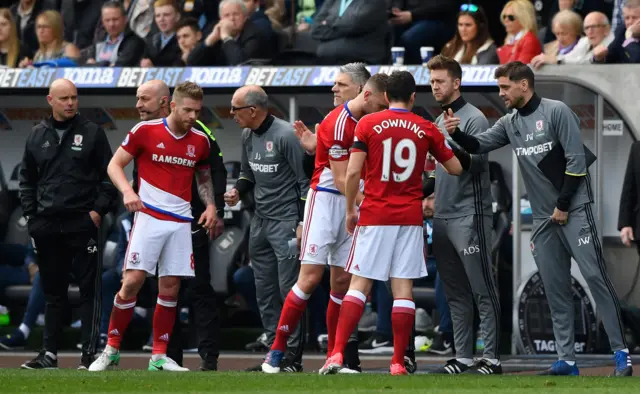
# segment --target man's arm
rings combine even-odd
[[[241,43],[236,40],[230,39],[223,42],[221,46],[222,50],[229,65],[238,65],[252,58],[255,58],[259,56],[261,50],[261,46],[264,45],[259,36],[260,32],[253,29],[243,38]]]
[[[297,138],[293,132],[288,132],[281,138],[281,149],[289,165],[292,169],[295,175],[299,193],[300,191],[298,212],[299,216],[299,221],[302,221],[304,217],[305,205],[310,182],[304,170],[303,161],[304,150],[301,147]]]
[[[639,154],[640,142],[634,142],[630,150],[627,166],[622,187],[619,209],[618,230],[620,230],[625,227],[633,227],[635,224],[636,215],[635,210],[638,204],[637,187],[637,183],[635,171],[635,157]]]
[[[32,135],[27,139],[19,173],[19,192],[21,205],[23,212],[23,216],[28,217],[33,217],[37,212],[37,198],[36,200],[37,191],[38,171],[36,162],[29,148],[33,133]]]
[[[94,163],[98,170],[101,182],[99,195],[94,204],[93,210],[102,217],[113,207],[117,197],[117,191],[112,182],[111,182],[107,173],[107,169],[113,155],[109,142],[103,129],[98,127],[96,138],[96,144],[94,152]]]
[[[145,44],[143,40],[134,34],[134,35],[129,36],[121,43],[121,47],[118,50],[118,56],[114,65],[116,67],[134,67],[138,65],[141,59],[141,56],[144,50]]]
[[[560,211],[567,212],[569,208],[571,200],[579,187],[581,182],[587,174],[584,146],[582,140],[579,125],[579,120],[576,114],[567,106],[562,102],[558,107],[554,108],[552,119],[557,140],[561,145],[565,153],[566,165],[564,181],[563,186],[557,201],[556,206]]]
[[[478,136],[490,128],[487,119],[483,116],[477,116],[470,119],[465,128],[464,132],[471,136]],[[470,166],[468,172],[474,175],[483,172],[488,161],[488,153],[483,154],[476,154],[470,155]],[[456,153],[456,157],[460,160],[460,156]]]
[[[217,141],[211,141],[210,153],[209,157],[210,161],[212,181],[214,193],[214,201],[218,215],[222,218],[224,215],[224,209],[225,205],[224,198],[224,193],[226,189],[227,177],[227,170],[224,164],[223,155]]]
[[[425,198],[429,196],[434,193],[435,189],[435,181],[436,177],[435,175],[435,171],[430,171],[428,178],[423,182],[423,193]]]
[[[112,182],[119,191],[124,195],[134,192],[132,187],[126,177],[123,169],[135,158],[133,156],[121,147],[119,147],[108,164],[107,173]]]
[[[367,156],[367,152],[361,151],[356,151],[351,153],[346,171],[345,190],[347,213],[351,213],[355,211],[357,197],[360,192],[359,190],[360,178],[363,166]]]
[[[485,131],[474,136],[468,134],[461,131],[458,127],[454,127],[451,131],[447,126],[447,130],[455,142],[467,152],[471,154],[480,154],[487,153],[500,148],[509,144],[509,141],[504,124],[504,118],[500,118],[492,127]]]
[[[246,145],[251,143],[250,139],[250,135],[251,131],[247,129],[243,131],[242,138],[242,145],[241,166],[240,175],[234,187],[239,193],[240,197],[243,197],[246,193],[251,191],[255,184],[255,180],[254,175],[251,168],[249,164],[248,157],[246,149]]]
[[[198,193],[201,200],[205,206],[214,206],[214,190],[212,180],[211,170],[209,166],[205,166],[199,167],[196,170],[196,178]]]

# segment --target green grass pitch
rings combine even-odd
[[[416,393],[421,392],[444,393],[545,393],[549,392],[564,393],[638,393],[640,380],[633,378],[508,376],[445,376],[421,375],[396,377],[385,374],[371,374],[320,376],[316,374],[287,374],[271,375],[237,372],[199,372],[177,373],[138,371],[113,371],[102,373],[93,373],[70,370],[28,371],[13,369],[2,369],[0,373],[0,392],[5,393],[231,393],[282,393]]]

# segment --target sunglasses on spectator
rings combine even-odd
[[[460,7],[460,11],[465,12],[469,12],[474,13],[478,11],[478,6],[473,4],[462,4]]]
[[[503,17],[503,20],[508,20],[512,22],[516,20],[516,17],[513,15],[506,15],[506,13]]]

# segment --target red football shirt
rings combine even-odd
[[[205,134],[193,128],[185,134],[179,137],[172,133],[168,126],[165,118],[140,122],[129,132],[121,145],[123,149],[136,158],[138,167],[138,193],[145,207],[142,211],[161,220],[182,221],[189,221],[193,218],[191,212],[191,190],[196,167],[201,168],[209,168],[208,159],[210,146],[209,139]]]
[[[335,193],[339,193],[336,186],[330,166],[330,161],[344,161],[348,160],[351,146],[354,140],[354,134],[357,121],[351,114],[346,104],[337,107],[330,112],[320,124],[317,133],[317,143],[314,172],[311,181],[310,187],[315,190],[320,191],[327,191]]]
[[[359,151],[368,152],[365,164],[367,170],[364,190],[365,198],[361,206],[358,224],[362,226],[379,225],[409,225],[423,226],[422,204],[423,197],[422,184],[422,175],[426,163],[427,153],[431,152],[435,159],[442,163],[452,158],[454,154],[437,127],[432,123],[413,113],[403,109],[391,109],[367,115],[360,119],[356,128],[353,152]]]

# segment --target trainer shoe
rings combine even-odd
[[[453,375],[460,374],[468,370],[470,367],[465,364],[458,361],[454,358],[447,361],[445,365],[432,372],[434,374],[449,374]]]
[[[295,351],[288,350],[280,363],[280,370],[283,372],[293,373],[298,372],[303,372],[303,365],[301,361],[301,357],[297,356]]]
[[[427,336],[417,335],[416,334],[414,341],[414,346],[417,352],[427,352],[433,343],[433,339]]]
[[[217,360],[201,360],[200,366],[199,369],[201,371],[217,371],[218,366],[217,364]]]
[[[148,368],[149,371],[160,371],[181,372],[186,372],[190,369],[179,366],[172,358],[165,356],[155,361],[151,357]]]
[[[363,354],[393,354],[393,342],[391,337],[376,332],[365,341],[359,344],[358,351]]]
[[[348,374],[353,373],[358,373],[362,372],[361,363],[359,356],[358,342],[354,341],[347,343],[344,353],[344,363],[343,367],[340,372]]]
[[[408,375],[408,371],[406,369],[404,365],[395,363],[397,364],[392,364],[390,367],[390,371],[391,375],[395,376],[400,375]]]
[[[417,368],[417,366],[415,358],[415,352],[413,351],[407,351],[404,358],[404,366],[406,370],[409,374],[412,374],[416,372]]]
[[[12,350],[25,348],[26,340],[23,332],[17,328],[10,334],[8,334],[0,338],[0,349],[7,350]]]
[[[249,343],[245,346],[245,350],[247,350],[257,352],[267,351],[270,350],[270,345],[267,340],[267,334],[263,333],[253,342]]]
[[[79,364],[78,369],[79,370],[87,370],[90,366],[95,360],[95,355],[90,353],[83,352],[81,356],[80,366]]]
[[[615,376],[632,376],[633,374],[632,362],[629,353],[620,350],[615,352],[614,358],[616,362],[616,367],[613,374]]]
[[[328,347],[328,335],[326,334],[319,334],[317,338],[318,347],[320,352],[323,353],[327,353]]]
[[[40,369],[58,369],[58,363],[57,359],[49,355],[45,350],[41,350],[39,354],[32,360],[24,363],[21,366],[22,369],[27,369],[31,370]]]
[[[280,365],[283,360],[284,352],[277,350],[270,350],[267,354],[261,366],[262,372],[270,374],[280,373]]]
[[[427,352],[434,353],[440,355],[449,355],[453,353],[452,342],[451,337],[450,339],[451,334],[446,334],[441,332],[437,332],[434,338],[433,342]]]
[[[489,361],[485,359],[481,359],[476,362],[462,374],[480,374],[484,375],[497,374],[502,374],[502,366],[499,364],[494,364]]]
[[[319,370],[319,374],[323,375],[334,374],[338,373],[342,369],[343,363],[343,355],[340,353],[336,353],[327,359],[323,367]]]
[[[110,353],[106,348],[95,361],[92,362],[88,368],[88,371],[95,372],[109,370],[114,368],[119,365],[120,358],[120,354],[118,350],[114,353]]]
[[[544,376],[579,376],[579,370],[577,364],[569,365],[566,361],[562,360],[557,360],[559,361],[554,362],[550,368],[537,374],[539,375]]]

